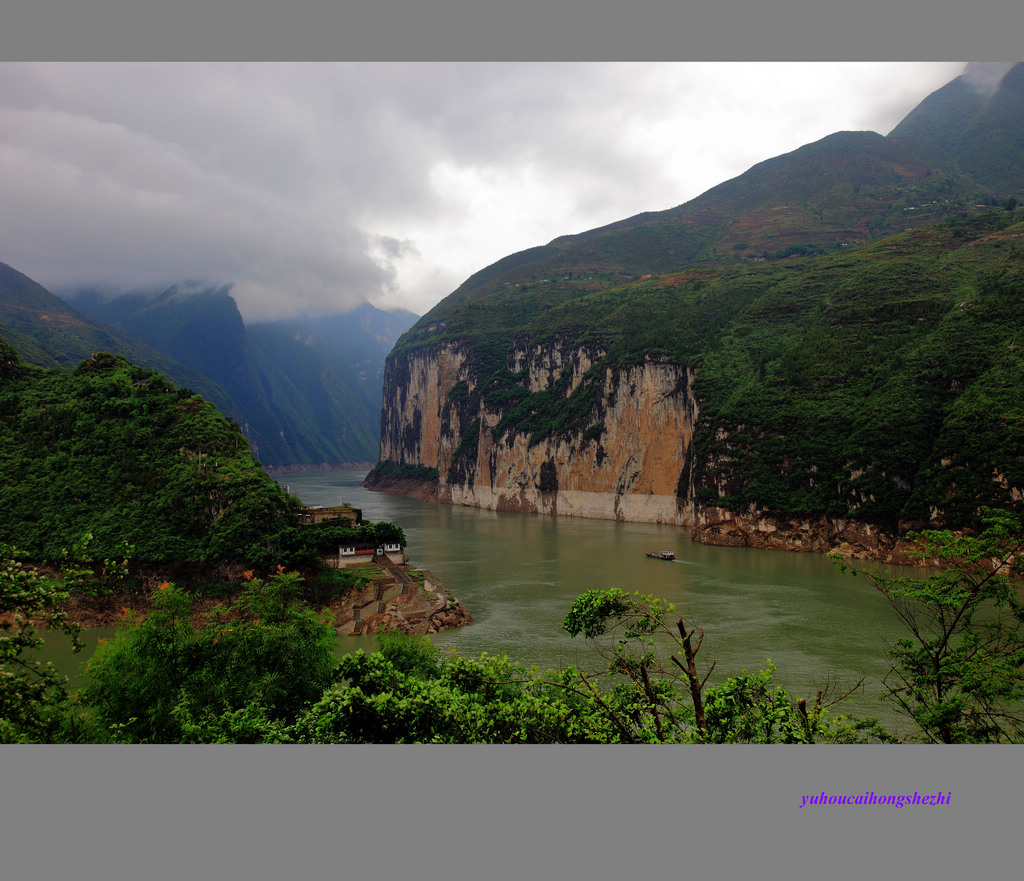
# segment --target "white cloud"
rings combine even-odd
[[[873,129],[884,134],[924,97],[962,71],[960,63],[908,64],[6,64],[0,65],[0,259],[54,289],[77,283],[147,286],[193,278],[232,283],[245,317],[268,317],[297,310],[336,311],[365,298],[423,313],[473,272],[506,254],[648,210],[672,207],[760,162],[841,129]]]

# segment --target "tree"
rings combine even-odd
[[[136,618],[121,628],[111,642],[100,644],[88,667],[80,698],[89,709],[98,739],[154,743],[279,741],[288,739],[285,729],[306,706],[320,699],[335,677],[335,630],[329,621],[298,600],[299,575],[280,571],[265,581],[250,576],[244,590],[229,607],[216,607],[199,627],[194,624],[194,599],[168,582],[154,591],[151,611],[146,619]]]
[[[74,652],[81,651],[80,628],[68,620],[62,605],[70,596],[69,589],[80,573],[48,576],[22,563],[16,550],[8,545],[0,545],[0,715],[0,742],[58,742],[69,738],[68,726],[73,724],[66,677],[57,673],[52,664],[33,659],[30,654],[44,643],[36,626],[64,633],[71,640]]]
[[[959,743],[1021,742],[1024,738],[1024,611],[1013,579],[1024,573],[1024,522],[1011,512],[986,509],[983,530],[979,535],[955,535],[947,530],[930,530],[908,536],[918,542],[914,557],[942,570],[923,577],[890,577],[879,570],[861,572],[885,598],[909,633],[888,647],[890,670],[884,680],[888,702],[916,723],[925,741]],[[840,567],[854,576],[859,572],[839,560]]]
[[[821,690],[810,708],[802,698],[794,702],[783,687],[773,685],[774,664],[754,675],[745,670],[715,687],[705,688],[715,665],[712,661],[701,676],[696,660],[703,641],[704,630],[687,626],[680,616],[673,622],[675,607],[655,597],[615,589],[587,591],[572,604],[563,626],[573,637],[583,635],[607,660],[607,673],[618,681],[614,688],[601,693],[589,678],[580,674],[580,682],[616,723],[625,740],[637,742],[780,743],[847,742],[890,739],[874,720],[859,720],[830,712],[829,706],[841,702],[844,696],[823,706]],[[598,641],[610,633],[617,638],[612,646]]]
[[[502,655],[482,655],[478,660],[442,654],[424,637],[392,632],[378,635],[378,652],[370,654],[360,650],[341,659],[340,674],[347,686],[327,692],[319,703],[304,712],[290,732],[296,741],[304,743],[603,743],[619,741],[618,734],[596,701],[576,688],[578,678],[575,670],[556,672],[528,669]]]

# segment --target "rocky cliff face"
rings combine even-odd
[[[907,527],[927,528],[929,523],[913,523],[893,534],[864,520],[816,515],[795,517],[762,510],[734,511],[699,502],[693,474],[702,473],[718,496],[727,496],[738,477],[724,454],[709,455],[701,467],[694,467],[691,447],[700,409],[693,392],[694,370],[657,361],[620,369],[601,368],[584,428],[535,440],[528,431],[503,427],[504,409],[486,404],[465,348],[446,344],[435,351],[421,350],[388,362],[381,429],[381,461],[404,467],[404,475],[371,474],[367,487],[444,503],[491,509],[691,526],[693,540],[705,544],[836,554],[910,565],[909,545],[899,537]],[[588,383],[595,385],[593,366],[604,354],[577,347],[515,349],[507,366],[532,393],[545,392],[560,383],[566,392],[561,405],[568,408]],[[721,428],[714,434],[721,449],[728,448],[729,434]]]
[[[692,444],[701,409],[692,389],[696,372],[683,366],[649,360],[639,365],[616,369],[602,365],[603,353],[570,346],[519,348],[511,354],[507,367],[533,395],[558,388],[559,407],[573,407],[574,396],[590,394],[591,406],[577,429],[538,438],[503,421],[506,409],[486,402],[466,348],[446,344],[435,351],[421,350],[392,359],[386,374],[380,460],[398,466],[394,475],[371,474],[367,486],[439,502],[500,510],[692,526],[692,539],[705,544],[823,553],[902,564],[915,563],[906,553],[912,548],[900,538],[906,527],[925,528],[929,523],[905,524],[895,533],[861,520],[813,515],[794,517],[761,510],[734,511],[701,502],[694,474],[701,474],[717,496],[728,496],[737,477],[723,453],[709,454],[703,464],[695,464]],[[720,449],[729,448],[730,433],[718,428],[714,435]]]
[[[713,506],[700,506],[695,512],[692,535],[693,540],[705,544],[730,547],[750,547],[762,549],[830,553],[853,559],[869,559],[897,565],[924,565],[928,563],[909,556],[914,546],[901,537],[884,531],[875,525],[847,518],[821,516],[787,517],[758,511],[736,512]]]
[[[565,407],[585,388],[593,401],[579,429],[539,439],[517,428],[500,429],[504,411],[486,402],[465,350],[457,346],[443,346],[435,352],[422,350],[391,361],[386,375],[380,460],[400,465],[436,469],[438,479],[429,496],[439,501],[493,509],[687,525],[693,520],[689,479],[690,446],[698,410],[691,388],[694,372],[676,365],[652,362],[620,369],[605,368],[596,378],[591,368],[603,353],[568,347],[518,349],[512,353],[507,366],[531,392],[544,392],[560,382],[566,385]]]

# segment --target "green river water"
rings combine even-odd
[[[866,580],[842,575],[830,561],[817,554],[709,547],[691,542],[688,530],[669,526],[497,512],[435,504],[362,489],[363,469],[288,474],[278,479],[306,504],[334,504],[343,501],[361,508],[365,519],[393,521],[405,530],[411,564],[430,570],[476,619],[473,625],[433,636],[434,643],[470,656],[504,653],[521,662],[550,668],[573,663],[592,670],[600,665],[586,644],[561,630],[561,621],[574,598],[587,589],[613,587],[650,593],[675,603],[682,617],[706,631],[701,657],[717,662],[710,683],[744,670],[759,671],[771,660],[779,667],[775,679],[793,694],[810,698],[828,682],[837,695],[865,677],[865,685],[846,705],[850,712],[879,717],[889,728],[907,728],[878,698],[886,669],[885,644],[901,634],[888,605]],[[110,635],[114,628],[96,628],[87,633],[87,650],[75,657],[58,641],[46,649],[57,666],[72,674],[93,649],[97,638]],[[340,637],[340,651],[373,650],[373,637]],[[643,555],[650,550],[675,552],[675,561],[652,560]]]

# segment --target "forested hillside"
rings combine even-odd
[[[5,513],[2,540],[37,558],[59,560],[90,532],[93,553],[113,555],[124,541],[134,547],[133,555],[145,561],[247,559],[272,536],[293,522],[296,503],[255,464],[241,430],[189,389],[177,389],[163,376],[133,365],[122,357],[98,353],[71,372],[39,369],[22,364],[8,344],[0,342],[3,352],[0,379],[0,507]]]
[[[1018,507],[1024,497],[1024,376],[1019,335],[1024,317],[1023,228],[1017,198],[1024,190],[1024,66],[1016,65],[993,93],[981,94],[962,76],[931,96],[890,134],[841,132],[764,162],[675,209],[648,213],[508,257],[476,273],[402,337],[388,361],[380,465],[369,483],[380,488],[405,475],[428,479],[432,498],[485,507],[693,525],[702,541],[826,550],[844,543],[877,543],[877,530],[893,534],[919,524],[975,525],[984,505]]]
[[[335,552],[340,543],[373,544],[405,540],[400,528],[389,523],[324,522],[313,526],[298,523],[300,500],[287,494],[255,461],[238,426],[189,389],[177,388],[161,375],[132,364],[123,357],[99,352],[70,372],[42,369],[22,363],[13,349],[0,336],[0,511],[0,545],[11,546],[36,561],[67,561],[88,535],[87,556],[92,560],[126,556],[145,563],[213,562],[226,561],[316,571],[322,555]]]

